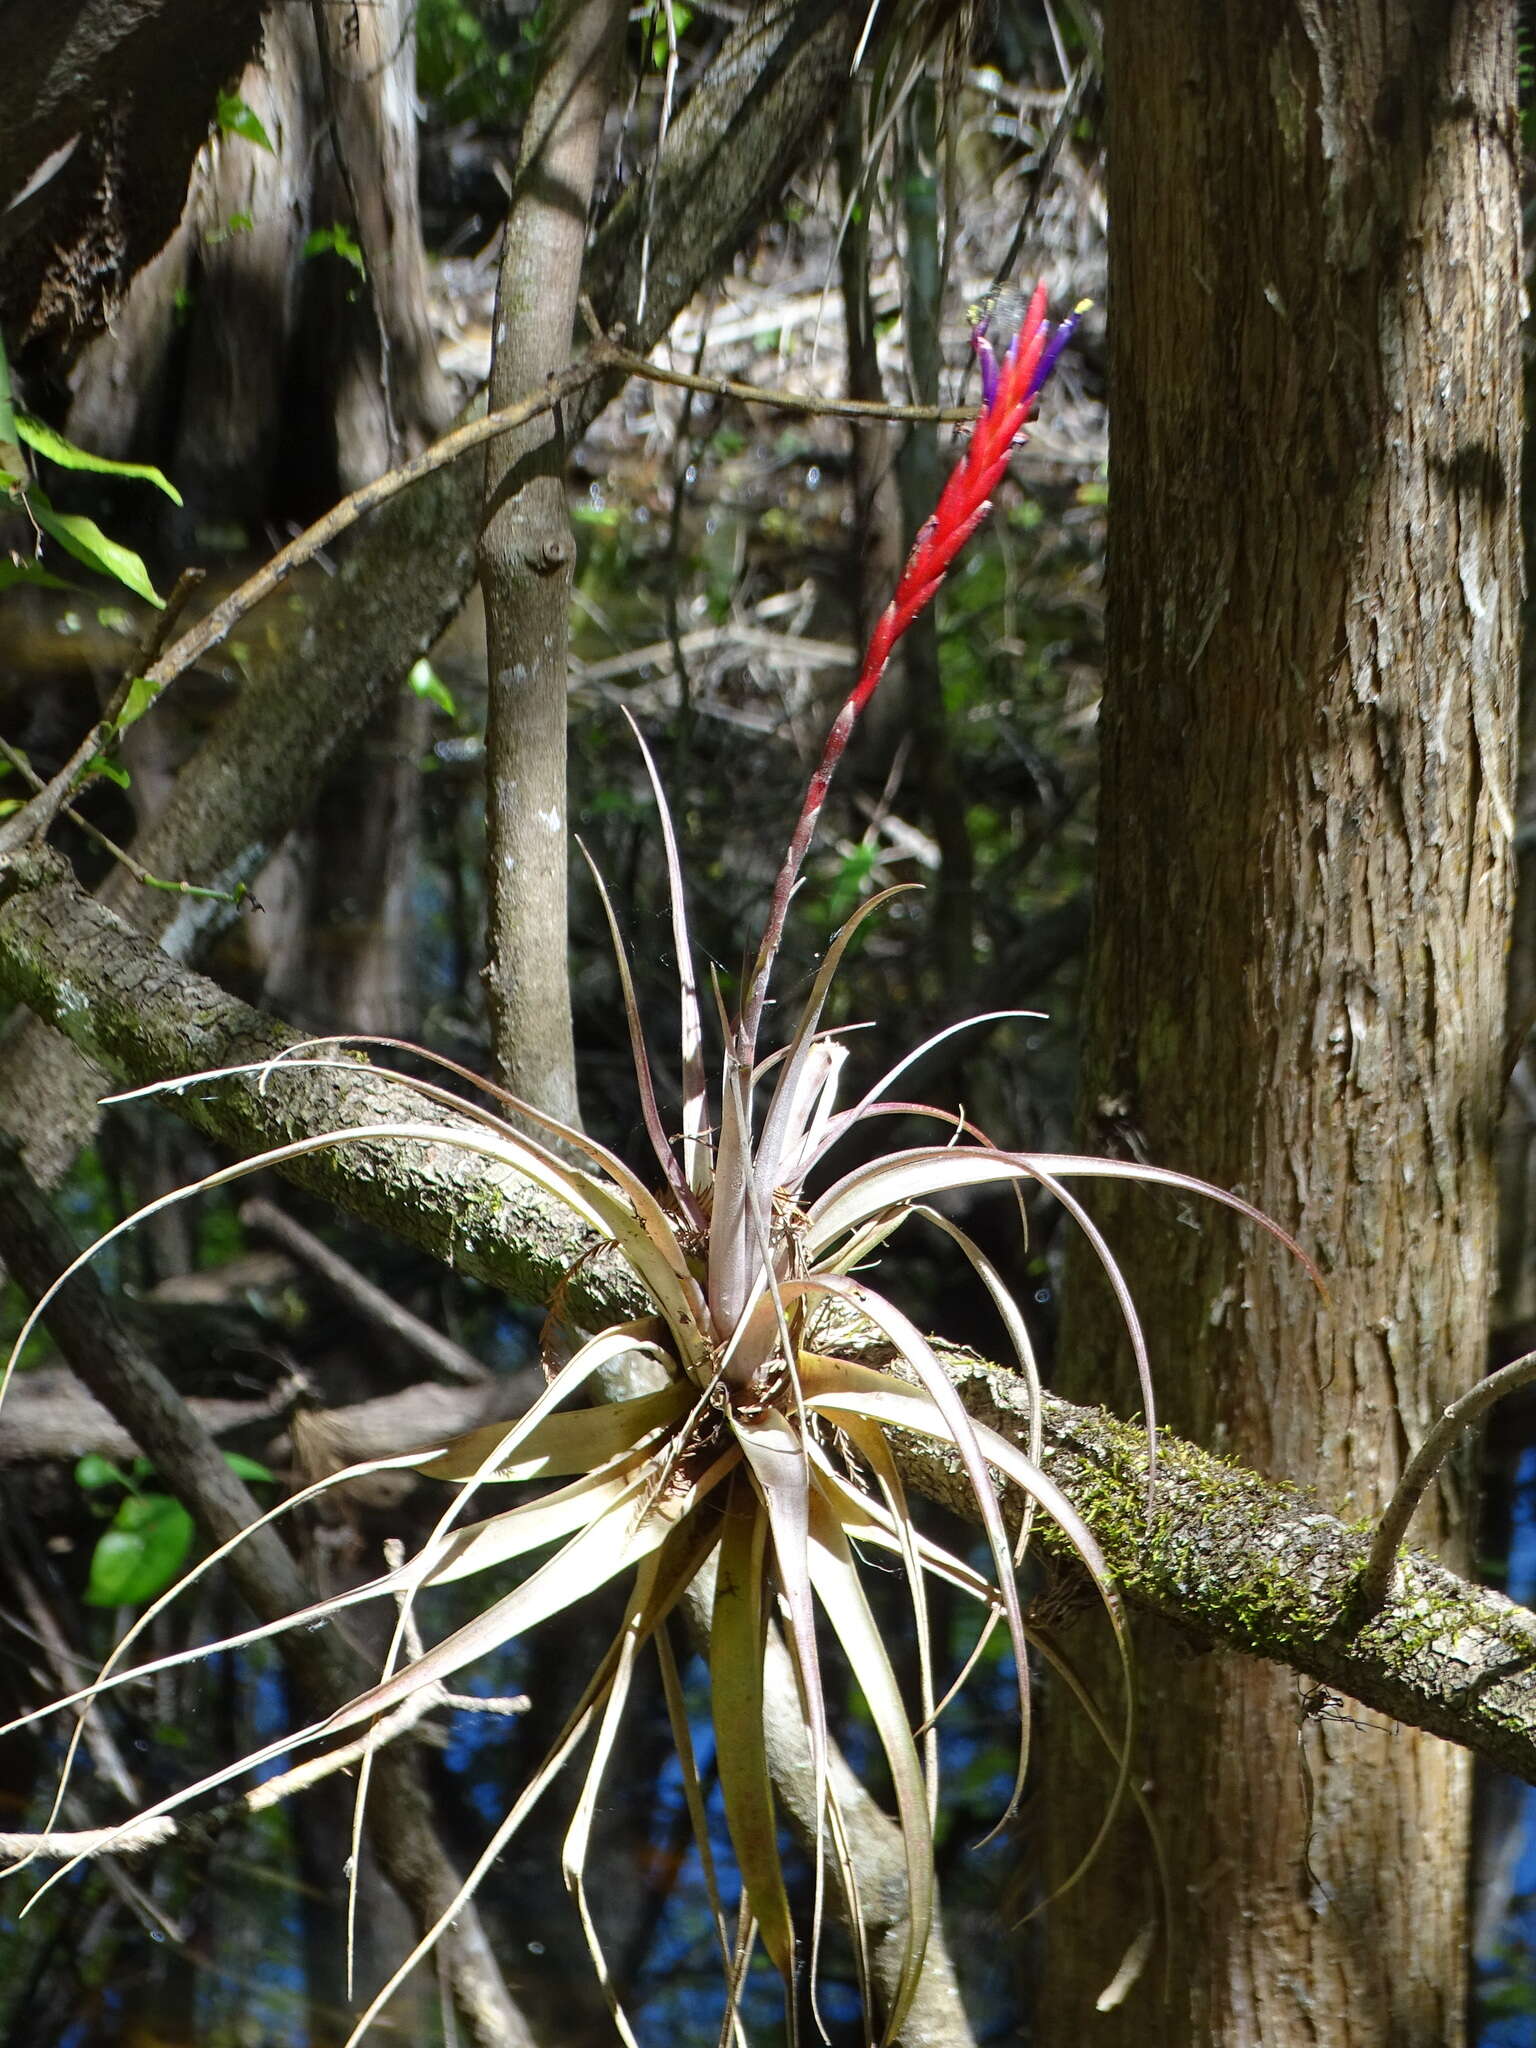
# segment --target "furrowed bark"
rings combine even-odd
[[[484,970],[496,1063],[502,1082],[523,1100],[573,1126],[580,1121],[568,967],[566,742],[569,616],[577,550],[567,502],[568,434],[557,412],[491,444],[486,457],[486,520],[478,551],[488,633],[486,841],[487,964]],[[525,131],[498,284],[489,404],[502,407],[564,365],[571,355],[602,125],[614,90],[624,0],[567,0],[555,17]]]
[[[6,112],[0,127],[0,324],[13,351],[63,366],[84,338],[104,324],[136,270],[162,246],[182,211],[192,160],[209,135],[219,89],[236,76],[260,40],[262,0],[143,0],[129,8],[107,0],[67,0],[42,8],[30,0],[5,0],[0,6],[0,48],[6,52]]]
[[[1112,467],[1097,895],[1081,1091],[1086,1150],[1114,1149],[1237,1187],[1316,1258],[1328,1295],[1253,1232],[1118,1192],[1098,1206],[1151,1342],[1165,1418],[1180,1434],[1316,1488],[1348,1514],[1376,1514],[1439,1411],[1484,1373],[1494,1237],[1493,1137],[1502,1095],[1519,596],[1520,212],[1514,8],[1465,0],[1259,0],[1239,13],[1192,0],[1108,10]],[[1088,2025],[1103,2048],[1302,2048],[1461,2040],[1464,2023],[1467,1760],[1376,1724],[1294,1723],[1294,1689],[1282,1675],[1232,1659],[1191,1660],[1147,1636],[1141,1757],[1180,1903],[1165,2000],[1154,1969],[1116,2011],[1097,2017],[1096,1939],[1143,1916],[1147,1859],[1131,1828],[1050,1915],[1041,2034],[1067,2040]],[[1122,1401],[1133,1376],[1099,1284],[1080,1264],[1069,1290],[1062,1368],[1067,1392]],[[1092,1825],[1095,1760],[1064,1712],[1047,1770],[1066,1839]],[[1469,1551],[1465,1468],[1443,1474],[1424,1539],[1457,1561]]]
[[[1528,1612],[1419,1555],[1404,1557],[1386,1605],[1358,1621],[1355,1598],[1369,1531],[1340,1522],[1315,1495],[1262,1478],[1166,1435],[1160,1443],[1155,1511],[1147,1517],[1147,1445],[1140,1429],[1053,1398],[1046,1401],[1047,1467],[1078,1505],[1133,1606],[1177,1623],[1188,1637],[1265,1659],[1482,1755],[1536,1784],[1536,1625]],[[0,987],[38,1009],[99,1065],[138,1085],[234,1060],[268,1057],[293,1040],[283,1027],[172,962],[79,890],[54,855],[35,852],[17,861],[0,904]],[[629,1318],[645,1308],[632,1279],[611,1253],[595,1253],[559,1206],[515,1177],[440,1146],[365,1144],[299,1163],[289,1175],[353,1213],[523,1299],[560,1299],[582,1323]],[[449,1120],[361,1065],[356,1072],[209,1084],[165,1098],[177,1113],[238,1154],[351,1122]],[[949,1350],[945,1358],[970,1409],[1023,1443],[1024,1388],[1009,1370]],[[965,1489],[933,1452],[905,1444],[900,1457],[914,1484],[966,1513]],[[1273,1713],[1294,1741],[1296,1698],[1291,1682],[1282,1684]],[[857,1357],[867,1346],[840,1332],[837,1348]]]

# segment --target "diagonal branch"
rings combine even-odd
[[[1526,1610],[1414,1553],[1403,1557],[1385,1603],[1367,1618],[1359,1595],[1369,1536],[1328,1514],[1312,1496],[1223,1462],[1171,1436],[1160,1439],[1155,1514],[1146,1518],[1147,1446],[1142,1432],[1099,1411],[1046,1401],[1047,1467],[1092,1528],[1128,1601],[1202,1640],[1277,1661],[1401,1720],[1459,1743],[1536,1783],[1536,1624]],[[55,855],[26,853],[5,876],[0,901],[0,985],[67,1036],[90,1059],[132,1085],[275,1054],[295,1040],[285,1028],[174,963],[79,890]],[[426,1143],[394,1147],[360,1144],[295,1163],[291,1175],[353,1213],[521,1298],[547,1301],[560,1292],[581,1320],[630,1316],[643,1307],[624,1268],[584,1240],[555,1202],[512,1175]],[[407,1092],[360,1064],[356,1074],[312,1071],[261,1087],[249,1079],[202,1085],[167,1098],[179,1115],[241,1155],[323,1129],[407,1115],[416,1122],[441,1120]],[[1023,1384],[1008,1370],[951,1351],[946,1360],[971,1412],[1018,1442],[1027,1440]],[[965,1513],[965,1491],[941,1459],[913,1444],[902,1459],[911,1483]]]

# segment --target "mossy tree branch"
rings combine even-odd
[[[1310,1495],[1221,1461],[1169,1435],[1160,1442],[1155,1510],[1146,1515],[1147,1447],[1141,1431],[1099,1411],[1046,1401],[1047,1465],[1097,1535],[1126,1600],[1202,1641],[1272,1660],[1408,1723],[1463,1745],[1536,1783],[1536,1623],[1527,1611],[1414,1553],[1403,1557],[1384,1605],[1367,1616],[1359,1593],[1370,1533],[1344,1525]],[[0,899],[0,986],[64,1033],[92,1061],[133,1085],[275,1054],[295,1040],[283,1026],[180,967],[80,891],[55,855],[32,851],[8,869]],[[631,1315],[642,1305],[623,1266],[585,1240],[558,1205],[522,1181],[445,1146],[356,1144],[294,1163],[290,1174],[348,1211],[520,1297],[547,1301],[560,1294],[583,1320]],[[362,1064],[355,1074],[315,1071],[260,1085],[250,1079],[203,1085],[166,1098],[178,1114],[239,1154],[329,1128],[393,1118],[449,1122]],[[1027,1405],[1017,1376],[964,1353],[947,1354],[955,1381],[975,1416],[1022,1441]],[[963,1513],[966,1489],[940,1457],[913,1444],[902,1455],[911,1482]]]

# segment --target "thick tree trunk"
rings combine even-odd
[[[1519,234],[1513,9],[1470,0],[1389,0],[1385,5],[1121,0],[1108,19],[1113,452],[1109,664],[1103,716],[1102,838],[1083,1103],[1089,1138],[1238,1186],[1317,1258],[1328,1296],[1262,1238],[1201,1207],[1142,1194],[1114,1204],[1110,1234],[1146,1318],[1167,1421],[1196,1440],[1369,1514],[1444,1403],[1484,1371],[1509,901],[1518,560]],[[1292,1678],[1147,1634],[1141,1663],[1145,1775],[1172,1866],[1171,1995],[1161,1998],[1161,1956],[1119,2008],[1095,2020],[1094,2000],[1155,1905],[1145,1841],[1131,1824],[1081,1888],[1052,1908],[1042,2039],[1147,2044],[1447,2044],[1462,2036],[1467,1765],[1455,1752],[1371,1720],[1302,1719]],[[1052,1738],[1053,1856],[1062,1875],[1094,1835],[1094,1740],[1065,1704]],[[1068,1334],[1068,1391],[1136,1400],[1106,1299],[1080,1271]],[[1467,1499],[1447,1487],[1420,1535],[1462,1556]]]
[[[488,913],[487,983],[495,1057],[503,1081],[516,1095],[571,1124],[579,1121],[567,960],[567,823],[566,752],[568,619],[575,565],[575,541],[566,500],[567,431],[557,412],[491,445],[486,464],[486,523],[479,553],[488,631],[486,890]],[[619,0],[567,0],[553,27],[526,128],[498,284],[490,404],[503,406],[570,361],[602,126],[612,96],[618,40],[626,14]]]
[[[265,913],[248,925],[252,950],[264,967],[261,999],[286,1019],[312,1030],[408,1037],[420,1028],[413,893],[417,879],[421,825],[421,761],[431,739],[428,706],[414,694],[398,687],[367,728],[348,766],[330,778],[306,827],[289,835],[284,850],[259,878],[254,892]],[[284,917],[273,885],[293,892],[296,914]]]
[[[413,18],[404,0],[379,0],[356,11],[357,42],[347,40],[348,9],[327,9],[324,54],[308,8],[284,2],[268,11],[261,55],[239,79],[239,94],[261,122],[271,150],[237,134],[214,135],[198,156],[176,234],[135,282],[110,331],[86,350],[74,372],[69,429],[82,444],[107,454],[144,456],[164,463],[188,502],[171,527],[179,542],[200,544],[204,529],[307,516],[421,448],[449,423],[454,394],[436,362],[418,203]],[[308,237],[339,227],[351,234],[367,277],[336,252],[305,253]],[[178,290],[185,299],[184,321],[172,308]]]
[[[0,124],[0,327],[19,358],[55,370],[114,313],[131,278],[165,241],[183,209],[189,166],[212,126],[218,90],[244,65],[261,36],[259,0],[141,0],[129,8],[107,0],[0,0],[0,49],[5,52],[5,112]]]

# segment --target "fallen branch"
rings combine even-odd
[[[1098,1411],[1046,1401],[1047,1465],[1095,1533],[1127,1599],[1201,1640],[1273,1659],[1402,1721],[1455,1741],[1536,1783],[1536,1623],[1524,1609],[1414,1553],[1404,1557],[1381,1609],[1367,1617],[1358,1593],[1369,1541],[1303,1493],[1222,1462],[1171,1436],[1160,1439],[1155,1515],[1146,1518],[1147,1446],[1141,1432]],[[57,857],[35,850],[17,860],[0,901],[0,985],[62,1031],[92,1060],[134,1085],[277,1054],[296,1041],[282,1026],[174,963],[81,892]],[[354,1144],[293,1163],[289,1175],[357,1215],[526,1301],[562,1298],[581,1320],[624,1318],[643,1307],[621,1265],[582,1238],[560,1206],[517,1177],[444,1146]],[[316,1070],[199,1084],[166,1098],[182,1118],[241,1155],[330,1127],[407,1115],[419,1123],[446,1119],[361,1063],[353,1071]],[[1027,1418],[1022,1383],[1009,1370],[950,1352],[954,1380],[975,1414],[1022,1442]],[[963,1511],[963,1494],[940,1461],[913,1444],[902,1459],[914,1485]]]
[[[485,1388],[494,1378],[489,1368],[462,1347],[398,1303],[272,1202],[259,1196],[243,1204],[239,1220],[247,1228],[276,1241],[313,1272],[358,1315],[381,1328],[437,1367],[444,1376],[464,1386]]]
[[[65,1367],[46,1366],[19,1377],[0,1408],[0,1466],[78,1458],[90,1452],[122,1462],[143,1450],[131,1432]],[[263,1400],[193,1398],[187,1405],[201,1427],[214,1439],[265,1423],[273,1426],[287,1413],[295,1389],[289,1384]]]

